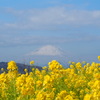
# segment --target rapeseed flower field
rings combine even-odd
[[[48,66],[44,66],[42,71],[35,68],[32,68],[32,70],[30,73],[25,67],[24,72],[25,70],[25,74],[22,74],[18,72],[18,67],[16,64],[16,62],[12,61],[8,62],[7,71],[3,71],[5,70],[2,68],[0,69],[4,72],[0,74],[0,100],[100,100],[100,63],[92,62],[93,63],[79,62],[70,62],[70,64],[68,68],[64,68],[60,63],[55,60],[52,60],[52,61],[48,63]],[[31,66],[34,65],[34,61],[32,61],[30,62]],[[100,56],[98,56],[98,60],[100,60]]]

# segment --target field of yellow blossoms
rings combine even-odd
[[[4,72],[0,74],[0,100],[100,100],[100,63],[92,62],[93,63],[79,62],[70,62],[70,64],[68,68],[64,68],[60,63],[55,60],[54,60],[50,62],[49,62],[47,67],[43,67],[43,70],[40,71],[40,70],[34,68],[33,67],[31,72],[28,72],[28,70],[24,68],[25,74],[22,74],[18,72],[18,68],[16,64],[16,62],[12,61],[9,62],[7,67],[7,71],[3,71],[5,70],[2,68],[0,69]],[[31,67],[34,63],[34,61],[30,61]],[[100,60],[100,56],[98,56],[99,61]]]

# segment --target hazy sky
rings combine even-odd
[[[93,61],[97,61],[97,56],[100,55],[100,4],[100,0],[0,0],[0,62],[3,61],[7,61],[14,60],[17,62],[27,62],[31,60],[35,60],[38,65],[44,64],[44,65],[49,61],[53,59],[56,59],[65,64],[70,60],[73,61],[84,61],[84,60],[89,62]]]

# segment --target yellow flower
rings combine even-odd
[[[45,75],[47,76],[44,76],[44,84],[43,82],[44,85],[50,82],[51,79],[49,75]]]
[[[66,100],[75,100],[71,97],[73,96],[68,95],[63,99]]]
[[[37,82],[36,80],[36,85],[37,87],[41,87],[42,85],[42,81],[38,80]]]
[[[43,91],[42,91],[38,92],[38,93],[35,100],[46,100],[46,93]]]
[[[91,100],[91,95],[89,94],[87,94],[84,96],[84,100]]]
[[[98,60],[100,60],[100,56],[98,56]]]
[[[41,68],[44,69],[44,70],[48,68],[45,66]]]
[[[1,71],[4,71],[4,68],[1,68]]]
[[[18,68],[15,61],[11,61],[7,63],[9,64],[8,65],[7,69],[10,70],[17,70]]]
[[[59,92],[56,98],[56,100],[64,100],[64,99],[68,94],[66,90],[62,90],[61,92],[60,90],[60,94]]]
[[[74,68],[74,65],[70,65],[70,68]]]
[[[28,69],[25,68],[24,71],[27,72],[28,72]]]
[[[33,65],[34,63],[34,61],[30,61],[30,65]]]

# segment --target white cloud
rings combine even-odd
[[[69,27],[80,27],[88,25],[91,26],[100,26],[100,10],[89,11],[87,10],[79,10],[72,8],[74,9],[69,8],[65,6],[63,7],[53,7],[42,9],[34,9],[24,10],[20,10],[10,9],[5,12],[6,13],[8,13],[14,16],[16,20],[13,22],[12,20],[11,23],[7,23],[5,22],[5,28],[7,27],[11,28],[20,29],[25,29],[23,30],[30,29],[38,30],[41,29],[54,29],[54,28],[58,29],[62,26]],[[0,26],[4,27],[3,25]]]
[[[56,47],[51,45],[48,45],[44,46],[35,51],[32,52],[27,55],[42,55],[53,56],[57,56],[62,55],[62,52]]]
[[[5,26],[7,26],[9,29],[9,27],[16,28],[17,26],[17,25],[13,23],[14,24],[10,23],[6,23]]]
[[[67,36],[63,37],[65,36],[61,37],[53,36],[50,37],[50,36],[43,37],[45,36],[34,36],[36,35],[32,36],[33,35],[27,36],[27,35],[23,37],[24,36],[17,36],[9,35],[9,36],[4,34],[0,34],[0,46],[14,46],[12,47],[17,46],[22,46],[20,47],[24,46],[28,46],[39,45],[49,45],[47,44],[53,45],[60,44],[58,45],[63,45],[67,43],[73,43],[77,42],[75,43],[82,42],[96,41],[100,41],[100,35],[93,35],[89,34],[91,35],[87,34],[85,35],[83,34],[82,36],[82,33],[80,37],[79,34],[73,34],[69,36],[65,37]],[[58,51],[60,51],[59,48]]]

